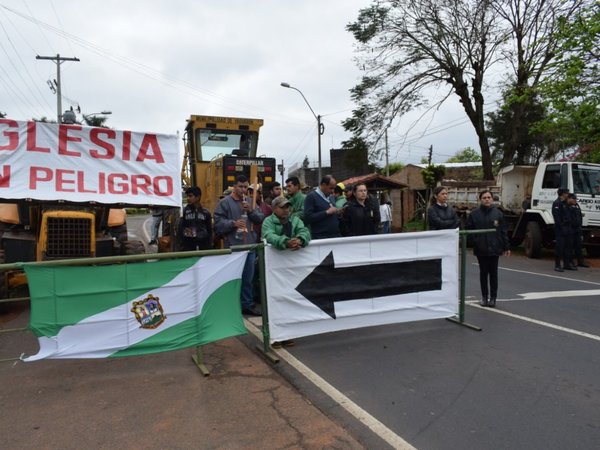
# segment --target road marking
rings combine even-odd
[[[415,448],[363,409],[308,367],[284,349],[272,350],[293,367],[301,374],[353,416],[376,434],[394,448],[407,450]],[[250,320],[244,319],[248,330],[262,342],[261,325]]]
[[[535,324],[549,328],[561,331],[581,337],[588,338],[594,340],[600,341],[600,336],[572,329],[558,325],[523,316],[512,313],[495,308],[484,307],[474,302],[466,302],[470,306],[486,310],[487,311],[503,315]],[[504,300],[499,300],[500,303]]]
[[[525,300],[531,300],[548,298],[563,297],[571,297],[592,296],[596,296],[600,295],[600,289],[595,289],[593,290],[581,290],[559,291],[537,292],[533,292],[518,294]]]
[[[509,271],[535,275],[545,277],[555,278],[563,280],[573,281],[581,283],[596,285],[600,286],[600,283],[591,281],[584,280],[557,275],[551,274],[547,274],[516,269],[507,268],[503,267],[499,267],[499,269]],[[475,263],[474,265],[479,265]]]

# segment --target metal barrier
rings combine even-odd
[[[466,265],[467,243],[467,239],[469,235],[482,234],[496,232],[496,229],[486,229],[482,230],[462,230],[459,232],[460,240],[460,282],[459,305],[459,311],[457,317],[450,318],[446,319],[460,325],[464,326],[477,331],[483,330],[479,326],[467,323],[464,321],[465,311],[466,281]]]
[[[122,263],[200,256],[205,256],[229,254],[236,251],[253,251],[257,252],[260,303],[262,307],[262,334],[263,340],[262,345],[257,345],[257,349],[272,362],[277,363],[279,359],[270,347],[269,323],[265,277],[264,243],[237,246],[227,249],[180,252],[119,256],[48,261],[21,263],[0,264],[0,271],[7,270],[23,269],[26,264],[32,264],[57,267],[62,266],[95,265]],[[466,265],[467,239],[469,235],[489,233],[497,231],[493,229],[485,230],[468,230],[460,231],[460,280],[459,309],[458,316],[446,319],[453,322],[477,331],[482,331],[480,327],[465,322]],[[196,354],[192,358],[204,376],[210,375],[204,363],[201,345],[196,350]],[[13,302],[30,300],[29,296],[16,298],[0,299],[0,302]],[[17,328],[0,330],[0,333],[26,331],[29,327]],[[18,358],[0,359],[0,362],[19,360]]]

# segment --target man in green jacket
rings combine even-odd
[[[284,197],[276,197],[273,201],[271,206],[273,210],[273,214],[267,217],[262,224],[262,236],[269,244],[278,249],[283,250],[287,249],[296,250],[306,246],[309,242],[311,237],[310,232],[303,222],[298,217],[290,215],[290,201]]]
[[[303,221],[304,219],[304,203],[306,195],[302,193],[299,178],[294,176],[286,179],[286,188],[288,196],[290,203],[291,213],[290,211],[291,216],[297,217]]]

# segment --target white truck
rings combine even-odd
[[[494,193],[497,206],[504,212],[508,225],[508,230],[512,246],[524,245],[526,255],[531,258],[540,258],[542,248],[553,248],[555,240],[554,235],[554,222],[552,214],[552,204],[557,197],[557,189],[563,187],[576,194],[583,214],[583,244],[589,256],[600,256],[600,164],[576,162],[545,162],[535,166],[520,166],[512,165],[501,169],[497,177],[497,185],[488,188]],[[482,187],[450,187],[448,201],[464,217],[468,212],[479,204],[478,193]]]

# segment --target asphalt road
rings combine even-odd
[[[442,320],[409,323],[332,333],[298,339],[296,346],[280,353],[284,361],[291,355],[376,419],[391,432],[419,449],[566,449],[596,449],[600,440],[600,383],[598,368],[600,358],[600,269],[594,268],[560,274],[553,272],[552,260],[531,260],[521,256],[501,258],[499,299],[496,309],[482,308],[476,303],[480,296],[476,260],[469,256],[467,268],[467,303],[465,321],[483,328],[479,332]],[[366,441],[364,427],[331,405],[331,399],[319,394],[297,371],[286,371],[294,384],[312,401],[338,418]]]

